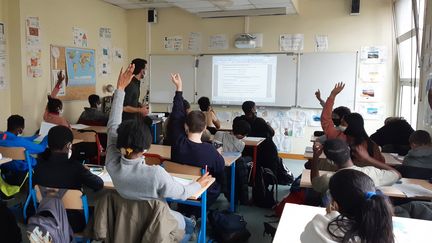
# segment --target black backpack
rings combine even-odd
[[[294,176],[292,173],[286,166],[281,158],[278,158],[277,167],[277,176],[278,184],[281,185],[290,185],[294,180]]]
[[[255,182],[252,191],[252,195],[254,204],[260,207],[267,208],[272,208],[277,202],[277,187],[278,183],[277,178],[273,172],[269,169],[258,166],[256,171]],[[275,197],[275,191],[276,193],[276,200]],[[271,187],[269,190],[269,185]]]
[[[246,228],[247,223],[241,215],[235,214],[227,210],[220,211],[216,210],[210,212],[208,218],[214,232],[214,236],[218,243],[228,243],[247,242],[247,241],[251,235],[249,231]]]

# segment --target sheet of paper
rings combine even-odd
[[[422,196],[432,197],[432,191],[425,188],[419,185],[410,184],[406,183],[401,183],[403,184],[395,184],[392,186],[403,192],[407,197],[411,197]]]
[[[183,37],[181,36],[171,36],[169,37],[164,37],[163,43],[165,50],[172,51],[182,51],[183,49]]]
[[[101,175],[98,176],[105,182],[112,182],[112,180],[108,172],[104,171]]]
[[[88,45],[88,36],[87,31],[81,28],[77,27],[73,27],[72,30],[73,38],[73,42],[75,46],[80,47],[87,47]]]
[[[57,126],[58,125],[54,124],[42,121],[41,124],[41,125],[40,129],[39,134],[44,137],[44,136],[48,135],[49,130],[53,127]]]
[[[260,141],[264,138],[258,137],[247,137],[243,138],[243,140],[248,141],[257,141],[255,142]]]
[[[280,51],[285,51],[289,52],[294,51],[302,51],[304,46],[304,35],[302,34],[282,34],[284,35],[280,35],[279,42],[280,47]]]
[[[209,43],[208,48],[209,50],[213,50],[228,49],[228,43],[227,36],[224,34],[216,34],[218,35],[213,35],[209,37]]]
[[[195,52],[200,52],[201,50],[201,33],[197,32],[190,32],[189,34],[188,47],[188,51]]]
[[[189,179],[180,178],[180,177],[173,176],[174,180],[181,184],[185,186],[188,185],[193,181]]]
[[[70,126],[72,127],[71,128],[79,130],[81,129],[85,129],[89,127],[89,126],[81,124],[74,124]]]
[[[326,35],[316,35],[315,38],[315,49],[317,52],[326,51],[328,50],[328,36]]]

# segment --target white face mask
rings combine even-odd
[[[63,114],[63,110],[59,110],[59,115],[62,115]]]
[[[338,129],[343,132],[348,128],[345,126],[338,126]]]
[[[102,106],[101,104],[97,104],[97,109],[100,110],[101,110]]]
[[[72,155],[72,151],[73,150],[69,149],[68,154],[68,159],[70,159]]]

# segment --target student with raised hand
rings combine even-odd
[[[362,117],[359,113],[352,113],[345,116],[344,119],[347,125],[347,127],[344,133],[347,137],[346,139],[352,150],[352,156],[354,163],[358,165],[373,164],[375,167],[377,163],[385,163],[385,159],[381,153],[378,145],[370,139],[364,128],[364,121]]]
[[[336,96],[345,88],[345,84],[341,82],[337,83],[327,99],[321,114],[321,125],[324,132],[328,140],[329,139],[338,138],[346,141],[346,136],[343,131],[344,129],[339,128],[339,126],[346,127],[346,125],[344,117],[340,117],[340,115],[345,113],[347,109],[341,108],[339,114],[333,111],[332,112]]]
[[[411,148],[408,153],[404,158],[403,165],[422,168],[432,169],[432,147],[431,138],[430,134],[426,131],[422,130],[417,130],[409,136],[409,140]]]
[[[389,186],[398,181],[401,177],[400,173],[394,168],[383,163],[375,162],[368,162],[367,166],[361,167],[356,166],[351,159],[351,153],[350,148],[347,143],[339,139],[329,139],[322,145],[318,143],[314,143],[313,149],[314,153],[311,165],[310,179],[314,190],[323,194],[327,191],[330,179],[333,173],[327,173],[320,176],[319,167],[319,158],[323,151],[328,160],[332,161],[337,166],[337,170],[351,169],[363,172],[369,176],[374,182],[376,186]],[[367,153],[365,150],[363,153]]]
[[[203,168],[207,168],[211,175],[215,177],[217,181],[207,190],[208,204],[209,206],[216,200],[220,193],[220,184],[222,183],[225,163],[223,158],[212,144],[208,143],[203,143],[201,139],[202,135],[206,128],[205,115],[200,111],[192,111],[186,114],[183,104],[182,87],[182,81],[179,74],[171,74],[171,79],[176,88],[173,104],[172,112],[170,116],[170,121],[172,128],[170,136],[172,142],[171,157],[174,162],[190,165]]]
[[[46,122],[58,125],[67,126],[65,127],[70,127],[70,125],[68,121],[63,117],[62,118],[63,108],[63,104],[61,100],[57,98],[57,95],[59,91],[63,81],[65,79],[65,75],[64,75],[61,70],[57,75],[57,82],[53,90],[49,96],[48,94],[48,102],[43,116],[43,120]]]
[[[220,127],[220,122],[215,113],[210,103],[210,101],[208,97],[204,97],[204,96],[200,98],[199,97],[198,102],[199,106],[201,111],[205,114],[206,118],[206,125],[208,130],[213,134],[217,133],[216,132],[216,129],[219,129]]]
[[[371,178],[364,173],[356,170],[345,169],[337,172],[331,177],[329,184],[329,189],[331,197],[331,202],[327,208],[327,215],[318,214],[308,223],[300,237],[302,243],[338,242],[387,243],[395,243],[393,231],[392,218],[393,210],[388,198],[377,191],[376,186]]]
[[[22,147],[26,149],[29,154],[34,155],[44,152],[47,146],[48,142],[48,138],[46,136],[41,143],[37,144],[33,142],[37,135],[29,137],[25,137],[19,136],[23,133],[25,126],[25,121],[23,117],[18,115],[11,115],[7,120],[7,131],[3,133],[0,133],[0,146],[9,147]],[[28,166],[27,161],[21,161],[15,160],[8,163],[1,164],[1,175],[5,182],[11,185],[21,185],[25,179],[28,171]],[[32,156],[30,156],[30,164],[34,167],[38,161]]]
[[[123,73],[123,68],[120,72],[117,84],[117,90],[115,91],[110,116],[108,123],[108,139],[106,161],[106,168],[118,193],[124,198],[134,200],[149,200],[153,199],[162,200],[169,198],[185,200],[202,188],[206,186],[212,177],[207,173],[194,182],[187,185],[183,185],[178,182],[167,172],[161,166],[155,165],[146,165],[143,154],[150,146],[152,139],[150,129],[146,124],[143,118],[122,121],[123,105],[125,94],[125,88],[130,82],[133,76],[134,65],[132,64]],[[186,234],[184,240],[188,240],[194,228],[193,222],[176,211],[171,211],[173,217],[177,220],[179,228],[185,230]]]
[[[93,94],[88,97],[88,102],[89,100],[90,107],[85,107],[83,112],[81,114],[77,122],[78,124],[93,125],[97,125],[106,126],[108,119],[109,114],[108,113],[104,113],[101,109],[101,103],[100,98],[97,94]]]
[[[73,136],[72,131],[67,127],[59,125],[50,129],[47,136],[48,138],[48,147],[47,151],[39,156],[37,165],[35,167],[33,181],[35,185],[54,188],[58,188],[80,190],[85,186],[97,191],[102,189],[104,184],[101,178],[95,175],[78,160],[71,159]],[[86,225],[81,211],[71,210],[67,210],[68,219],[74,232],[82,232]]]

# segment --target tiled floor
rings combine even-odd
[[[238,213],[244,216],[244,217],[247,222],[247,229],[251,232],[251,236],[248,242],[255,243],[260,243],[271,242],[270,236],[263,236],[264,227],[263,222],[276,220],[276,218],[270,218],[266,216],[275,214],[271,209],[260,208],[253,206],[239,206]],[[305,161],[295,160],[286,160],[285,158],[284,162],[287,166],[293,173],[295,177],[301,174],[303,167]],[[228,208],[229,204],[223,195],[221,195],[218,200],[211,208],[220,208],[218,209]],[[278,186],[278,200],[280,200],[286,196],[289,192],[289,186]],[[25,226],[22,224],[20,224],[22,232],[23,238],[23,242],[29,242],[26,236]],[[91,200],[91,196],[89,196],[89,200]]]

